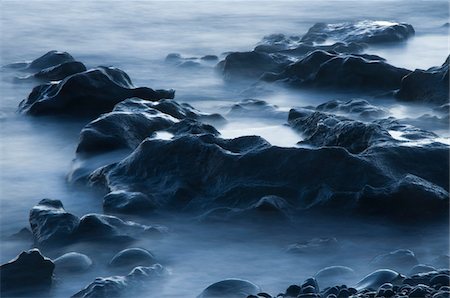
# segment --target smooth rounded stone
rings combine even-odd
[[[414,29],[410,24],[385,21],[362,20],[355,22],[347,22],[331,24],[323,23],[317,23],[312,27],[308,31],[302,38],[301,41],[306,42],[322,43],[328,40],[374,44],[390,42],[400,42],[412,37],[415,33]]]
[[[424,273],[434,271],[437,269],[433,267],[428,265],[422,264],[418,264],[411,268],[411,269],[408,274],[409,276],[421,273]]]
[[[69,54],[70,53],[53,50],[48,52],[42,56],[34,60],[29,64],[27,68],[31,70],[35,70],[39,71],[47,68],[62,64],[68,62],[72,62],[76,60]]]
[[[137,266],[151,266],[157,263],[155,258],[151,252],[145,249],[139,248],[128,248],[119,252],[113,257],[109,263],[110,266],[120,268],[127,267],[133,268]]]
[[[131,221],[124,221],[117,217],[108,215],[98,214],[88,214],[81,217],[79,226],[76,232],[76,236],[78,240],[87,241],[116,243],[122,245],[122,244],[131,242],[143,235],[147,234],[147,235],[155,233],[161,234],[165,233],[165,229],[162,227],[142,225]]]
[[[431,291],[430,290],[426,285],[417,285],[409,292],[408,297],[413,298],[426,298]]]
[[[250,295],[256,295],[261,292],[260,287],[254,284],[249,281],[240,279],[226,279],[212,284],[205,289],[197,298],[245,298]]]
[[[432,298],[446,298],[450,297],[450,291],[439,291],[433,295]]]
[[[353,269],[345,266],[329,266],[331,267],[326,267],[318,271],[314,276],[317,281],[319,286],[323,289],[327,287],[330,287],[341,284],[344,284],[355,277],[355,273]]]
[[[430,286],[450,286],[450,276],[445,274],[441,274],[434,276],[430,281]]]
[[[347,114],[355,115],[362,119],[374,119],[383,117],[387,116],[389,112],[385,109],[371,104],[366,100],[362,99],[353,99],[346,101],[336,100],[332,100],[325,103],[317,106],[316,109],[318,111]]]
[[[85,66],[82,62],[76,61],[70,61],[47,68],[41,70],[33,75],[34,78],[44,81],[58,81],[63,79],[71,75],[83,72],[87,70]]]
[[[70,252],[65,254],[53,260],[55,267],[55,271],[61,273],[61,272],[66,273],[79,273],[84,272],[89,270],[93,264],[92,260],[87,256],[87,255],[75,252]]]
[[[396,285],[400,283],[404,280],[404,276],[392,270],[386,269],[379,269],[369,274],[356,284],[355,288],[359,291],[365,289],[369,289],[376,290],[382,285],[386,283],[390,283]]]
[[[43,256],[38,249],[30,249],[32,250],[22,252],[14,259],[0,266],[1,294],[3,297],[18,296],[23,296],[28,297],[31,295],[36,295],[37,293],[49,291],[52,283],[52,277],[55,266],[51,260]]]
[[[284,295],[288,297],[297,297],[301,292],[301,287],[297,285],[292,285],[287,288],[285,293]]]
[[[114,191],[107,194],[103,199],[103,209],[108,212],[129,213],[135,214],[142,213],[147,213],[153,210],[158,206],[154,198],[151,198],[144,194],[139,192]]]
[[[140,266],[135,268],[126,276],[97,277],[93,282],[77,293],[72,296],[74,298],[81,298],[96,297],[100,298],[121,297],[133,297],[137,295],[145,286],[152,285],[156,291],[157,287],[156,282],[168,274],[166,269],[158,263],[150,267],[144,267]]]
[[[380,92],[399,89],[403,77],[411,72],[410,70],[395,67],[383,61],[377,59],[373,60],[368,56],[363,57],[352,54],[339,54],[317,50],[306,56],[302,59],[285,67],[282,72],[268,78],[264,76],[263,80],[274,81],[281,80],[295,87],[320,88],[361,91],[371,91]]]
[[[369,123],[358,121],[321,112],[308,112],[291,109],[289,113],[288,122],[291,127],[303,134],[304,138],[301,143],[319,147],[324,146],[335,146],[344,147],[352,153],[361,153],[370,147],[381,143],[390,142],[396,143],[387,130],[380,125],[375,123]]]
[[[20,112],[32,115],[58,115],[63,114],[67,115],[88,116],[98,116],[99,114],[111,111],[115,105],[126,98],[137,97],[146,100],[158,100],[164,98],[174,99],[174,90],[155,90],[145,87],[135,88],[132,83],[128,75],[120,69],[111,67],[98,67],[68,77],[58,82],[40,85],[34,88],[27,98],[20,103],[19,108]]]
[[[443,64],[439,67],[433,67],[427,70],[416,69],[402,79],[400,88],[395,95],[400,100],[417,102],[430,103],[441,105],[449,102],[449,56]]]
[[[29,220],[35,243],[40,246],[56,245],[61,244],[67,244],[73,240],[72,236],[78,228],[80,221],[78,217],[70,213],[65,210],[61,201],[48,199],[43,199],[35,206],[30,211]]]
[[[320,292],[319,291],[319,286],[316,279],[313,277],[307,279],[302,283],[301,287],[302,289],[302,293],[305,293],[304,289],[309,288],[311,291],[311,287],[314,293]],[[308,293],[312,293],[309,291],[305,292]]]
[[[329,252],[335,250],[339,248],[339,244],[336,238],[314,238],[305,242],[297,243],[289,245],[286,251],[290,253],[301,254],[316,254],[316,253],[320,254]]]
[[[223,76],[226,81],[238,81],[242,79],[256,79],[266,72],[278,72],[289,63],[288,57],[252,51],[250,52],[235,52],[227,55],[224,60],[218,63],[217,69]]]
[[[411,250],[405,249],[399,249],[394,251],[376,256],[370,263],[373,267],[380,268],[388,268],[397,271],[401,271],[410,270],[411,268],[419,263],[415,255]]]
[[[383,296],[383,297],[388,295],[391,296],[395,293],[393,291],[393,287],[392,283],[384,283],[378,288],[377,292],[377,296]],[[391,295],[388,294],[393,294]]]

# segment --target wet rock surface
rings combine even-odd
[[[19,106],[19,111],[31,115],[65,115],[88,116],[97,116],[102,113],[111,111],[116,104],[125,99],[132,97],[136,97],[147,100],[158,100],[163,98],[174,99],[174,90],[155,90],[145,87],[135,88],[127,74],[118,68],[100,66],[96,68],[82,71],[79,71],[85,67],[81,64],[71,60],[54,53],[47,58],[42,58],[44,62],[31,63],[29,68],[37,69],[41,70],[34,77],[50,81],[56,79],[60,79],[61,81],[52,82],[34,87],[27,99],[21,102]],[[37,66],[43,66],[43,69]]]
[[[157,263],[155,258],[151,252],[145,249],[139,248],[128,248],[121,251],[116,254],[111,260],[109,264],[111,267],[122,268],[127,267],[125,268],[131,267],[131,269],[137,266],[151,266]]]
[[[407,101],[431,103],[440,105],[444,104],[448,104],[449,100],[449,56],[446,60],[440,67],[433,67],[427,70],[423,70],[417,69],[403,78],[401,84],[400,88],[396,93],[396,97],[401,100]]]
[[[256,285],[249,281],[240,279],[227,279],[213,284],[207,287],[197,298],[219,298],[217,297],[236,298],[247,297],[250,295],[255,295],[261,292],[260,287]]]
[[[85,215],[80,218],[70,213],[66,212],[60,200],[55,200],[43,199],[40,203],[31,209],[30,216],[30,223],[35,241],[36,245],[46,247],[52,247],[60,245],[65,245],[81,241],[94,242],[107,242],[120,244],[132,242],[136,237],[144,235],[150,236],[156,234],[163,235],[166,231],[165,227],[143,225],[130,221],[124,221],[117,217],[108,215],[98,214],[89,214]]]
[[[88,271],[93,265],[93,261],[87,255],[75,252],[70,252],[65,254],[53,260],[55,267],[55,271],[58,273],[80,273]]]
[[[34,293],[39,294],[49,292],[52,282],[52,277],[55,266],[51,260],[43,256],[40,251],[36,249],[31,250],[22,252],[14,259],[7,263],[0,266],[1,291],[0,292],[3,297],[16,296],[25,297],[29,297],[30,293]]]
[[[85,298],[90,297],[102,297],[106,298],[111,297],[128,297],[141,290],[146,286],[151,285],[168,274],[165,268],[159,264],[157,264],[150,267],[144,267],[140,266],[135,268],[126,276],[121,276],[101,277],[97,278],[85,288],[72,296],[73,297],[81,297]]]

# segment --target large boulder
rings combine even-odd
[[[21,296],[27,297],[49,291],[52,283],[52,279],[53,271],[55,266],[51,260],[44,257],[37,248],[28,251],[24,251],[15,258],[7,263],[0,266],[0,277],[1,281],[0,292],[2,297]]]
[[[302,133],[304,137],[301,143],[312,145],[319,147],[326,146],[337,146],[345,148],[353,153],[360,153],[374,145],[387,142],[395,142],[387,130],[380,125],[375,123],[369,123],[357,121],[327,113],[305,111],[292,109],[289,114],[288,123],[295,129]]]
[[[85,66],[82,62],[76,61],[70,61],[47,68],[43,69],[36,73],[31,76],[42,81],[58,81],[63,79],[71,75],[83,72],[87,70]]]
[[[357,283],[355,288],[359,290],[365,289],[369,289],[376,290],[382,285],[386,283],[401,284],[405,278],[405,276],[398,273],[392,270],[384,269],[379,269],[367,275],[361,280]]]
[[[111,67],[98,67],[68,77],[58,82],[52,82],[35,87],[27,98],[20,103],[19,108],[20,112],[32,115],[58,115],[62,114],[69,115],[97,116],[102,113],[111,111],[115,104],[127,98],[136,97],[148,100],[158,100],[164,98],[174,98],[174,90],[155,90],[145,87],[135,88],[127,74],[119,69]]]
[[[30,214],[30,223],[32,231],[36,244],[40,246],[46,246],[65,245],[80,241],[97,242],[108,242],[120,245],[133,241],[141,236],[154,236],[161,235],[166,233],[166,228],[161,226],[152,226],[144,225],[131,221],[124,221],[117,217],[113,216],[93,213],[85,215],[80,218],[70,213],[66,212],[60,200],[54,200],[44,199],[31,209]]]
[[[92,283],[88,285],[82,290],[72,296],[74,298],[82,298],[95,297],[99,298],[120,297],[131,297],[135,296],[147,286],[152,285],[157,285],[154,283],[167,274],[166,269],[159,264],[156,264],[150,267],[135,267],[127,276],[112,276],[103,278],[101,277],[96,278]]]
[[[408,272],[411,268],[419,263],[415,255],[411,250],[403,249],[399,249],[394,251],[376,256],[371,262],[371,265],[377,268],[386,268],[401,272]]]
[[[111,267],[120,268],[127,268],[131,269],[137,266],[151,266],[157,263],[155,258],[153,254],[149,251],[145,249],[141,248],[127,248],[117,253],[111,260],[109,264]]]
[[[302,59],[285,67],[282,73],[267,75],[262,78],[269,81],[283,80],[287,82],[291,85],[299,87],[322,88],[330,88],[344,90],[366,90],[380,92],[392,90],[399,88],[403,77],[411,72],[409,70],[395,67],[375,57],[367,56],[360,56],[352,54],[344,55],[328,52],[318,50],[311,53]]]
[[[433,67],[427,70],[416,69],[402,79],[400,88],[396,93],[396,97],[401,100],[407,101],[431,103],[441,105],[449,103],[449,56],[441,67]],[[448,106],[447,108],[447,114],[448,112]]]
[[[322,23],[317,23],[309,29],[307,33],[302,37],[301,41],[315,43],[320,43],[330,41],[356,42],[361,43],[376,44],[390,42],[399,42],[404,41],[411,37],[415,34],[415,31],[411,24],[383,21],[361,20],[363,21],[336,23],[332,24]]]
[[[164,131],[177,135],[188,133],[195,134],[208,133],[219,134],[212,126],[205,124],[210,122],[219,123],[223,122],[224,118],[218,114],[212,114],[202,113],[191,106],[187,104],[180,104],[174,101],[166,100],[162,100],[155,102],[151,102],[136,98],[131,98],[122,102],[115,106],[112,112],[102,115],[85,126],[81,132],[77,152],[83,154],[104,152],[122,148],[135,149],[145,138],[156,135],[157,132]]]
[[[80,221],[78,217],[68,212],[64,209],[63,205],[60,200],[43,199],[35,206],[30,210],[29,220],[34,239],[36,244],[41,246],[61,244],[71,242],[73,234],[78,227]]]
[[[27,65],[28,70],[38,71],[59,65],[64,63],[76,61],[75,60],[69,53],[53,50],[48,52],[42,56],[34,60]]]
[[[224,60],[220,62],[217,66],[218,71],[222,74],[225,80],[232,81],[236,81],[244,79],[252,79],[254,80],[260,77],[264,72],[278,72],[291,61],[286,56],[253,51],[249,52],[236,52],[228,54]]]

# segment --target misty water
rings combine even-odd
[[[257,98],[278,106],[281,117],[263,114],[227,117],[228,123],[217,128],[225,139],[246,135],[260,135],[274,146],[295,147],[303,137],[285,124],[289,108],[320,104],[332,99],[351,99],[355,95],[281,88],[267,94],[242,93],[249,85],[227,84],[214,70],[215,62],[204,62],[200,68],[177,68],[163,61],[168,53],[179,53],[184,57],[201,57],[205,55],[217,55],[221,61],[227,51],[249,51],[266,35],[274,33],[301,35],[316,22],[339,22],[366,19],[405,22],[414,25],[417,34],[405,43],[370,47],[367,52],[384,57],[389,64],[410,69],[440,66],[449,54],[448,29],[441,26],[449,20],[448,1],[440,1],[189,1],[108,1],[34,1],[26,2],[1,0],[1,65],[34,59],[51,50],[67,51],[89,68],[100,65],[115,66],[127,72],[136,86],[147,86],[157,89],[176,89],[176,101],[188,103],[201,111],[225,114],[234,103],[246,98]],[[209,284],[227,278],[243,278],[260,285],[264,291],[276,294],[291,284],[300,282],[322,268],[331,265],[351,266],[358,274],[353,283],[372,270],[367,264],[376,255],[401,248],[412,249],[424,264],[435,257],[449,252],[448,223],[436,223],[420,227],[374,219],[341,220],[340,214],[312,215],[297,219],[293,224],[277,225],[204,224],[176,212],[156,217],[122,217],[142,223],[163,225],[169,228],[169,235],[159,240],[143,240],[133,245],[151,250],[172,274],[158,285],[142,291],[141,297],[195,297]],[[28,211],[43,198],[60,199],[68,211],[80,216],[93,212],[102,213],[103,191],[69,183],[67,177],[72,167],[80,130],[90,120],[55,117],[28,117],[17,113],[17,105],[28,95],[35,82],[16,83],[11,78],[20,74],[14,70],[2,69],[0,108],[0,160],[1,232],[0,261],[4,263],[15,257],[19,252],[30,248],[30,243],[9,240],[9,236],[28,226]],[[54,258],[68,251],[81,251],[94,258],[94,271],[75,277],[59,277],[52,291],[52,297],[67,297],[81,290],[96,277],[128,273],[112,271],[105,265],[117,251],[104,246],[83,246],[79,244],[47,252],[47,256]],[[289,254],[285,250],[289,244],[308,240],[317,237],[337,237],[342,248],[324,258]],[[376,104],[381,105],[397,118],[414,118],[426,113],[434,114],[432,107],[399,103],[392,99],[376,99]],[[424,126],[438,134],[440,142],[449,144],[448,127],[423,122]],[[118,160],[129,152],[118,152],[93,161],[92,168]],[[171,135],[158,135],[164,140]]]

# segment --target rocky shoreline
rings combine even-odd
[[[340,212],[343,218],[376,218],[389,223],[405,222],[417,225],[449,219],[449,145],[436,133],[420,125],[416,118],[396,118],[375,101],[378,96],[389,96],[393,100],[432,105],[437,115],[420,115],[448,125],[449,113],[448,57],[442,66],[413,71],[389,65],[383,58],[362,52],[375,44],[406,42],[415,32],[411,25],[402,23],[362,21],[334,24],[316,24],[303,36],[270,35],[264,38],[252,51],[229,53],[214,67],[228,83],[246,81],[250,89],[275,84],[290,88],[346,90],[375,95],[373,102],[356,98],[329,101],[316,106],[294,106],[287,112],[262,100],[248,99],[229,106],[227,115],[203,112],[186,103],[176,102],[174,90],[134,86],[129,76],[119,68],[102,66],[90,69],[66,52],[51,51],[29,63],[18,63],[5,66],[27,74],[13,80],[39,83],[19,105],[19,113],[31,116],[73,117],[86,120],[87,124],[81,131],[72,170],[68,175],[68,183],[103,189],[103,214],[91,213],[79,217],[67,211],[58,199],[43,199],[31,209],[29,217],[30,229],[25,228],[12,237],[32,242],[33,249],[20,253],[17,258],[0,266],[2,296],[28,296],[32,293],[49,293],[53,277],[68,272],[87,272],[96,260],[79,252],[64,253],[52,260],[43,256],[46,252],[79,243],[92,243],[102,246],[117,246],[122,248],[110,261],[108,266],[126,268],[130,274],[98,278],[71,297],[131,297],[145,287],[157,285],[171,274],[150,251],[131,245],[138,239],[159,239],[170,232],[166,226],[145,224],[120,218],[125,214],[150,218],[159,212],[177,212],[190,215],[199,222],[247,222],[288,223],[308,212]],[[324,268],[301,284],[289,286],[283,293],[276,295],[263,293],[260,287],[248,281],[237,279],[223,280],[208,287],[197,297],[322,297],[326,298],[375,297],[444,298],[450,295],[448,254],[434,264],[421,264],[410,250],[397,250],[374,258],[373,265],[377,269],[354,284],[347,284],[346,278],[355,274],[352,268],[337,266]],[[299,134],[297,147],[278,147],[257,135],[226,139],[221,137],[220,129],[234,114],[249,117],[256,114],[283,118],[287,127]],[[334,239],[313,239],[309,242],[292,244],[288,250],[292,253],[313,252],[326,253],[333,249]],[[177,54],[170,54],[165,61],[173,67],[199,67],[203,63],[215,63],[217,56],[209,55],[199,58],[185,58]],[[126,156],[99,166],[91,161],[116,150],[126,150]],[[331,40],[335,43],[328,45],[322,43]]]

